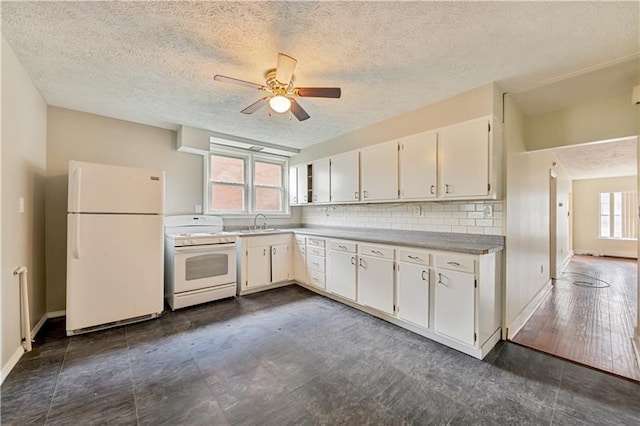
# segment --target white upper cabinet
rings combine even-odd
[[[437,197],[437,132],[425,132],[404,138],[400,142],[400,187],[402,199],[424,199]]]
[[[445,128],[438,132],[438,155],[440,167],[440,189],[442,198],[458,198],[485,197],[490,194],[489,166],[490,150],[490,121],[486,118],[470,121]]]
[[[298,203],[297,177],[297,167],[290,167],[289,170],[289,205],[297,205]]]
[[[353,151],[330,158],[330,200],[335,203],[340,202],[356,202],[360,200],[359,179],[359,151]]]
[[[302,164],[295,167],[297,171],[297,204],[305,204],[309,202],[308,197],[308,172],[306,164]]]
[[[362,192],[361,201],[393,200],[398,199],[398,142],[391,142],[363,148],[360,152],[361,175],[362,181]]]
[[[311,201],[315,203],[328,203],[330,200],[330,160],[327,158],[325,159],[318,160],[311,163],[312,169],[312,180],[313,186],[312,190],[313,198]]]

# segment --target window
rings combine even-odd
[[[606,192],[600,193],[600,209],[599,213],[600,219],[600,230],[599,232],[600,238],[617,239],[638,239],[637,228],[636,213],[638,209],[637,191],[621,191],[619,192]]]
[[[286,186],[285,171],[289,169],[287,160],[279,156],[254,153],[248,150],[212,148],[206,168],[207,181],[206,199],[209,213],[235,215],[247,215],[261,213],[272,215],[276,214],[288,214],[288,203],[285,203]]]

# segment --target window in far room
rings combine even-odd
[[[611,239],[638,239],[636,213],[638,209],[637,191],[620,191],[618,192],[600,192],[599,231],[600,238]]]

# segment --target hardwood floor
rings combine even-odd
[[[575,256],[560,278],[556,280],[554,287],[519,333],[512,340],[522,345],[635,380],[640,382],[640,373],[631,341],[637,321],[637,260],[627,259],[584,256]]]

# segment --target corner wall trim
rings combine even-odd
[[[45,313],[31,331],[30,334],[31,339],[34,339],[37,334],[42,327],[45,323],[48,318],[48,314],[46,313]]]
[[[505,338],[506,340],[510,340],[520,331],[542,302],[547,294],[551,291],[552,287],[550,278],[541,289],[531,300],[523,310],[507,326],[507,330]]]
[[[45,315],[47,315],[47,319],[55,318],[64,316],[66,315],[66,311],[65,310],[62,310],[58,311],[49,312]]]
[[[0,384],[2,384],[6,378],[18,362],[24,353],[24,348],[19,344],[16,350],[6,363],[6,364],[1,367],[0,374]]]

